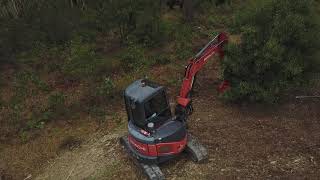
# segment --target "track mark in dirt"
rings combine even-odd
[[[111,177],[117,174],[118,168],[125,165],[120,164],[119,160],[121,159],[122,154],[121,148],[118,141],[120,137],[126,133],[124,130],[120,130],[112,133],[113,134],[102,135],[102,136],[93,138],[79,147],[79,148],[72,151],[67,151],[53,161],[49,162],[48,166],[44,169],[42,174],[35,178],[37,180],[41,180],[45,179],[50,180],[68,180],[91,179],[99,179],[107,177]],[[131,168],[128,165],[127,168]],[[126,162],[121,162],[124,164]]]
[[[209,162],[202,164],[195,164],[184,155],[176,160],[164,164],[160,166],[166,177],[173,180],[182,179],[288,179],[318,179],[320,175],[320,112],[320,102],[309,103],[291,102],[275,107],[257,107],[242,105],[230,105],[222,103],[217,97],[215,82],[217,78],[217,73],[204,71],[198,76],[199,84],[193,99],[195,112],[189,119],[190,132],[194,135],[208,148],[209,156]],[[142,179],[141,173],[136,168],[118,143],[118,138],[126,133],[126,128],[120,131],[114,131],[109,134],[95,138],[74,151],[65,153],[49,165],[37,179]],[[211,73],[212,78],[202,75]]]
[[[308,103],[310,102],[300,103],[295,101],[280,105],[276,108],[272,107],[254,107],[247,105],[230,105],[222,103],[217,97],[215,90],[206,79],[202,78],[200,81],[202,85],[197,91],[193,100],[195,112],[189,119],[190,132],[194,134],[208,149],[209,153],[209,162],[205,164],[195,164],[185,158],[181,160],[164,167],[163,170],[169,179],[268,179],[272,178],[289,179],[318,179],[320,176],[320,130],[320,119],[319,112],[320,102]]]

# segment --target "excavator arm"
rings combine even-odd
[[[218,35],[207,44],[195,57],[191,58],[188,65],[186,66],[185,73],[180,93],[177,99],[176,114],[179,115],[188,115],[192,113],[191,97],[191,93],[196,75],[202,68],[211,57],[217,53],[219,54],[220,58],[223,58],[224,56],[223,48],[224,44],[228,41],[228,37],[225,33],[221,33]]]

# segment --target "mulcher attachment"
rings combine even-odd
[[[120,142],[130,156],[133,160],[137,167],[139,167],[148,178],[150,180],[165,180],[164,174],[163,174],[161,170],[157,164],[146,164],[141,162],[136,159],[130,150],[129,145],[128,136],[124,136],[120,138]],[[208,158],[208,154],[206,148],[198,142],[196,138],[189,134],[188,135],[188,141],[185,150],[191,157],[191,158],[194,162],[199,163],[205,162]]]

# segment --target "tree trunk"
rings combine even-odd
[[[194,0],[184,0],[183,9],[184,14],[185,18],[186,21],[188,22],[192,21],[194,13]]]

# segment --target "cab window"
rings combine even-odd
[[[146,119],[150,118],[150,117],[155,115],[156,116],[162,116],[162,117],[166,116],[170,116],[171,114],[169,106],[167,101],[165,92],[163,91],[155,96],[150,100],[144,104],[145,111],[145,115]]]

